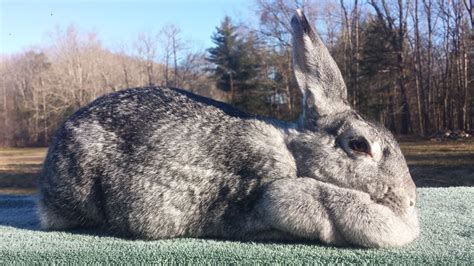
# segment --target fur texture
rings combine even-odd
[[[157,239],[177,237],[208,237],[242,239],[277,239],[302,238],[319,240],[327,244],[375,247],[401,246],[415,239],[419,232],[416,212],[414,207],[416,192],[404,158],[393,136],[383,127],[365,120],[347,105],[345,87],[337,67],[327,51],[300,11],[296,12],[293,21],[295,76],[304,95],[304,113],[298,125],[247,115],[225,104],[173,88],[140,88],[124,90],[101,97],[72,115],[59,129],[49,149],[40,181],[39,213],[42,225],[47,230],[62,230],[79,227],[102,226],[124,236],[145,239]],[[360,139],[369,146],[366,153],[355,150],[351,141]]]

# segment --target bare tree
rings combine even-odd
[[[160,34],[163,52],[164,54],[164,80],[165,78],[164,86],[170,86],[179,87],[179,74],[178,63],[181,50],[185,49],[184,43],[181,39],[180,35],[181,31],[176,25],[172,24],[167,24],[161,29]],[[173,64],[172,76],[173,74],[172,83],[169,75],[170,71],[170,60]]]
[[[155,63],[157,59],[158,39],[154,36],[148,33],[140,33],[136,42],[135,45],[137,52],[140,58],[143,59],[144,68],[147,76],[149,86],[156,86],[157,78],[155,67]]]
[[[405,45],[407,30],[407,13],[410,8],[411,0],[407,0],[405,4],[403,0],[398,0],[397,4],[392,7],[391,8],[385,0],[378,1],[376,0],[370,0],[370,3],[375,10],[377,16],[388,34],[386,36],[392,36],[391,41],[393,46],[396,50],[397,56],[398,78],[398,83],[401,99],[401,107],[400,134],[407,134],[411,132],[410,107],[408,100],[408,94],[406,84],[407,76],[406,78],[405,53]],[[395,10],[395,13],[394,13],[390,10]],[[397,34],[391,34],[395,32]]]
[[[362,112],[384,123],[399,133],[411,132],[427,136],[441,130],[471,130],[473,120],[474,67],[473,0],[399,0],[395,1],[377,0],[342,0],[335,2],[280,0],[255,0],[260,20],[259,26],[247,25],[240,32],[243,38],[255,38],[261,45],[253,46],[252,54],[258,54],[258,86],[263,92],[288,98],[277,105],[273,100],[270,115],[290,117],[299,114],[300,94],[293,82],[290,47],[289,22],[295,8],[302,8],[323,37],[340,66],[347,84],[351,103]],[[205,49],[192,49],[182,38],[178,26],[164,25],[159,34],[141,34],[134,43],[113,51],[103,47],[96,34],[79,32],[74,26],[56,30],[47,46],[0,58],[0,146],[46,145],[59,123],[80,107],[105,93],[131,87],[162,85],[182,87],[202,95],[222,100],[227,95],[218,89],[206,71],[210,67],[205,58]],[[380,48],[379,55],[370,57],[375,50]],[[372,47],[374,40],[382,45]],[[256,31],[259,35],[251,36]]]
[[[467,78],[467,88],[466,92],[469,93],[474,94],[474,66],[473,68],[474,60],[474,0],[464,0],[464,4],[470,18],[471,26],[471,31],[468,48],[468,56],[466,62],[470,62],[466,65],[470,67],[468,69],[466,72]],[[468,115],[471,103],[467,100],[470,97],[467,95],[465,95],[466,103],[464,108],[466,109],[466,115]],[[471,121],[467,116],[465,119],[465,125],[467,131],[471,128]]]
[[[348,84],[350,100],[354,108],[357,109],[358,102],[359,72],[360,49],[359,45],[360,27],[360,9],[358,0],[353,0],[352,8],[350,10],[346,5],[344,0],[340,0],[340,5],[343,13],[344,21],[344,30],[343,34],[344,48],[344,64],[345,72],[348,77]]]
[[[279,58],[277,62],[271,63],[277,68],[273,70],[277,70],[282,76],[282,87],[287,99],[287,109],[293,116],[299,113],[300,99],[300,91],[295,87],[292,74],[291,55],[291,36],[290,34],[291,30],[290,21],[296,8],[303,9],[313,26],[317,17],[316,13],[317,1],[308,0],[304,1],[278,0],[256,0],[256,11],[260,18],[260,25],[259,32],[263,39],[267,39],[269,48],[275,55],[273,59]]]

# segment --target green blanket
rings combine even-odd
[[[303,242],[295,243],[247,242],[194,239],[178,239],[155,241],[135,241],[106,236],[101,236],[92,232],[43,232],[38,229],[38,221],[35,215],[34,197],[22,196],[0,196],[0,264],[21,262],[29,264],[33,262],[50,263],[62,263],[66,262],[81,263],[99,262],[120,263],[149,263],[153,262],[172,263],[211,262],[232,263],[334,263],[340,262],[355,263],[381,263],[410,264],[426,263],[435,264],[447,262],[469,264],[474,264],[474,210],[474,188],[466,187],[456,188],[424,188],[418,190],[419,196],[418,206],[420,213],[422,232],[421,237],[413,243],[403,248],[383,249],[339,248],[325,246],[317,243]]]

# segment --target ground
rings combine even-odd
[[[47,151],[47,148],[4,148],[0,150],[0,194],[17,194],[19,195],[32,194],[36,192],[36,188],[37,178]]]
[[[427,141],[405,141],[400,144],[405,155],[413,178],[418,187],[436,187],[459,186],[474,186],[474,141],[445,141],[441,142]],[[7,194],[27,195],[35,193],[36,189],[36,182],[47,148],[5,148],[0,150],[0,193]]]

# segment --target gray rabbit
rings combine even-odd
[[[149,240],[179,237],[225,238],[245,240],[310,239],[333,245],[351,245],[369,247],[401,246],[414,240],[419,234],[418,217],[415,209],[416,189],[396,140],[384,127],[365,120],[348,105],[345,85],[337,65],[300,10],[292,18],[294,74],[304,97],[302,118],[295,124],[251,116],[222,103],[175,88],[140,88],[124,90],[101,97],[72,115],[59,129],[49,149],[40,181],[39,214],[43,229],[64,230],[80,227],[106,227],[122,236]]]

